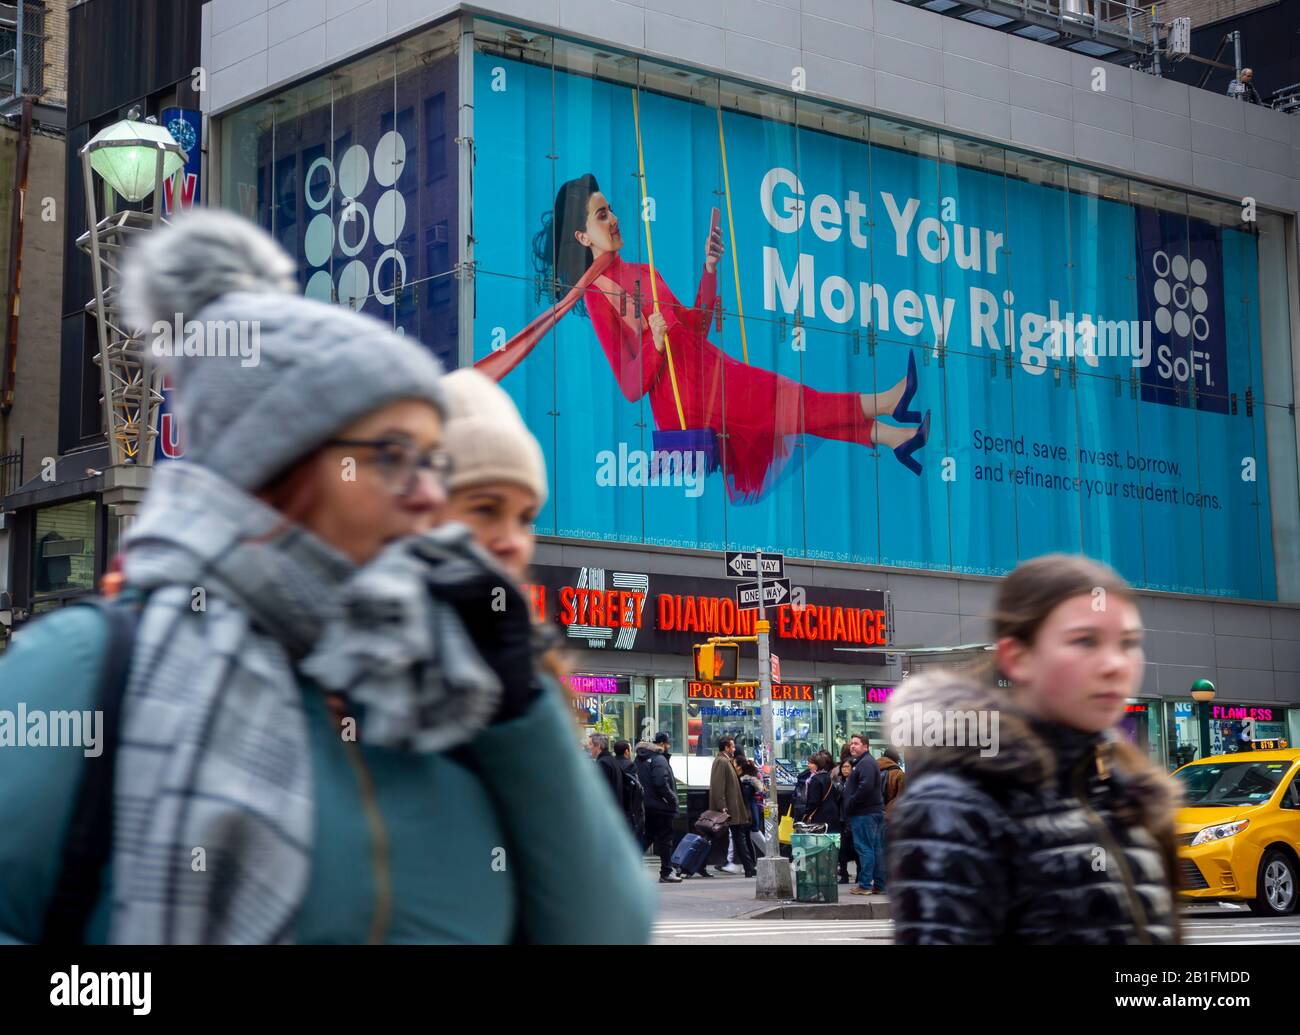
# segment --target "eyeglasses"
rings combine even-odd
[[[451,454],[436,448],[423,454],[409,443],[396,439],[361,440],[357,439],[332,439],[326,445],[376,449],[373,461],[386,488],[396,496],[406,496],[414,492],[419,472],[424,471],[430,474],[440,487],[445,488],[455,466]]]

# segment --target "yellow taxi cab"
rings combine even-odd
[[[1255,913],[1273,916],[1295,914],[1300,897],[1300,749],[1288,749],[1286,741],[1254,741],[1252,750],[1206,757],[1177,769],[1173,775],[1185,792],[1185,804],[1176,817],[1181,894],[1193,900],[1232,900],[1246,902]]]

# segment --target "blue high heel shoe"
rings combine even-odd
[[[918,385],[917,373],[913,351],[909,350],[905,389],[892,413],[892,418],[899,423],[919,424],[923,417],[919,412],[908,408],[916,393]]]
[[[926,444],[930,427],[930,421],[931,411],[927,410],[916,433],[906,442],[894,449],[895,456],[901,463],[919,477],[922,472],[921,465],[912,455]]]

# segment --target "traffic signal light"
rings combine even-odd
[[[733,682],[738,679],[739,645],[734,643],[694,645],[695,677],[698,682]]]

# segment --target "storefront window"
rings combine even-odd
[[[639,740],[646,709],[646,693],[645,678],[639,677],[574,673],[568,679],[571,700],[583,730],[583,738],[592,733],[603,733],[609,737],[611,747],[617,741],[626,740],[633,745]]]
[[[760,707],[756,699],[732,699],[725,697],[692,696],[687,705],[687,719],[691,742],[691,754],[696,757],[707,758],[717,754],[719,739],[724,736],[735,737],[736,748],[750,758],[761,757],[762,733]],[[704,687],[703,691],[718,690],[722,688]],[[699,688],[700,684],[691,684],[692,689]]]
[[[808,757],[819,750],[830,749],[825,733],[824,709],[825,689],[807,684],[794,684],[777,689],[789,693],[792,699],[775,703],[774,710],[775,753],[778,760],[788,760],[796,771],[806,766]]]
[[[1227,754],[1250,750],[1249,744],[1250,740],[1273,740],[1286,738],[1287,729],[1285,710],[1269,706],[1236,705],[1231,703],[1205,705],[1209,712],[1209,746],[1206,754]]]
[[[1201,757],[1201,734],[1199,721],[1196,715],[1194,701],[1168,701],[1166,705],[1169,722],[1171,748],[1168,763],[1171,769],[1177,768]]]
[[[886,702],[893,688],[868,686],[861,684],[836,684],[831,687],[834,728],[832,738],[831,753],[838,760],[844,748],[855,733],[865,733],[870,740],[872,755],[878,758],[888,745],[887,733],[884,722]]]
[[[81,590],[88,591],[95,587],[95,529],[96,505],[93,500],[80,500],[38,511],[35,522],[35,545],[33,563],[34,593],[37,597]]]
[[[1127,702],[1124,715],[1119,724],[1121,734],[1132,744],[1147,754],[1150,759],[1157,764],[1163,763],[1160,701],[1132,699]]]
[[[662,731],[669,735],[671,747],[669,752],[685,754],[689,752],[686,730],[685,679],[653,679],[654,694],[650,724],[648,730],[650,736]]]

